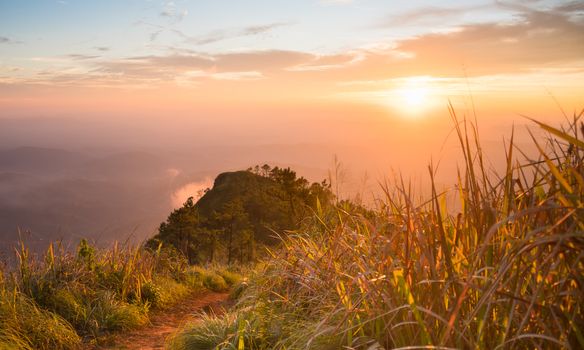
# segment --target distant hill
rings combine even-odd
[[[147,178],[164,176],[166,171],[170,166],[170,162],[159,156],[145,152],[124,152],[98,158],[86,163],[80,171],[81,174],[93,177],[106,178],[125,179],[129,178],[135,181]]]
[[[243,262],[253,260],[257,244],[270,245],[277,241],[276,234],[283,234],[287,231],[297,229],[303,218],[315,211],[318,202],[324,206],[332,202],[333,196],[327,183],[311,183],[302,177],[297,177],[295,172],[288,168],[272,168],[265,165],[244,171],[226,172],[217,176],[211,189],[207,190],[196,204],[191,197],[181,208],[174,210],[160,226],[158,234],[149,241],[150,247],[156,247],[160,243],[174,246],[193,262],[211,261],[224,258],[228,264],[236,260]]]
[[[131,236],[140,241],[154,233],[159,222],[172,207],[171,196],[176,186],[168,172],[172,162],[163,157],[145,152],[127,152],[93,155],[58,149],[38,147],[21,147],[0,150],[0,250],[10,250],[10,246],[19,238],[18,230],[26,231],[30,246],[34,246],[36,241],[43,250],[49,240],[77,241],[82,236],[101,243],[107,243],[116,239],[123,240]]]
[[[82,154],[58,149],[31,147],[22,147],[6,150],[0,150],[0,171],[43,173],[60,173],[71,168],[78,167],[89,161],[91,158]]]

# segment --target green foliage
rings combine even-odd
[[[216,273],[212,272],[204,276],[203,284],[205,287],[213,291],[219,292],[228,290],[228,286],[226,282],[221,275],[220,275]]]
[[[197,322],[191,325],[187,325],[185,331],[177,334],[169,340],[169,347],[174,350],[197,350],[220,349],[272,349],[265,346],[271,342],[265,338],[268,334],[264,330],[265,324],[260,325],[261,321],[249,310],[242,310],[237,312],[227,314],[223,317],[219,318],[203,314]]]
[[[228,291],[230,287],[238,284],[242,279],[241,275],[237,273],[221,267],[213,267],[205,268],[198,266],[194,266],[189,269],[189,273],[194,281],[201,284],[206,288],[213,291],[220,292]]]
[[[205,239],[207,238],[202,229],[202,219],[198,214],[192,197],[186,201],[182,207],[173,211],[168,217],[166,222],[160,223],[159,232],[148,244],[151,248],[157,247],[161,241],[174,247],[184,255],[191,263],[197,260],[198,249]]]
[[[227,270],[228,269],[218,270],[218,274],[224,279],[226,283],[230,286],[236,285],[241,282],[242,278],[242,276],[234,272]]]
[[[14,291],[1,290],[0,307],[0,345],[8,349],[76,349],[81,342],[80,338],[75,331],[65,320],[55,313],[45,311],[38,307],[34,301],[23,295]]]
[[[148,317],[147,315],[148,309],[147,305],[131,304],[120,300],[116,298],[115,294],[108,292],[102,292],[100,296],[96,299],[92,310],[95,316],[95,320],[102,330],[112,331],[127,330],[141,326],[148,322]]]
[[[187,257],[190,263],[212,262],[221,261],[230,265],[236,261],[241,263],[257,261],[257,245],[271,245],[277,242],[274,233],[298,228],[303,218],[315,211],[318,206],[329,206],[333,198],[330,187],[326,182],[310,184],[306,179],[297,177],[296,173],[289,169],[273,168],[265,166],[247,170],[221,174],[216,178],[213,188],[207,191],[196,205],[190,197],[182,207],[173,211],[165,222],[161,224],[157,235],[147,243],[151,249],[156,249],[161,243],[175,248]]]
[[[384,185],[386,199],[376,212],[365,211],[344,203],[336,210],[321,210],[319,215],[294,233],[283,237],[281,247],[273,252],[263,268],[258,269],[241,295],[237,307],[223,316],[203,318],[202,322],[187,327],[170,341],[170,349],[334,349],[447,348],[489,349],[522,348],[565,348],[578,349],[584,347],[584,321],[582,277],[584,272],[584,153],[584,126],[576,116],[567,131],[540,124],[555,137],[545,145],[534,139],[542,158],[517,165],[512,154],[515,150],[512,136],[507,151],[507,170],[502,176],[488,177],[478,139],[467,135],[465,123],[455,122],[465,162],[457,188],[460,212],[452,214],[445,196],[435,188],[433,167],[430,167],[432,194],[429,200],[417,204],[407,186],[400,180],[395,191]]]
[[[188,330],[177,335],[170,340],[170,348],[174,350],[204,350],[226,348],[238,349],[234,344],[230,344],[231,339],[236,332],[236,319],[232,313],[223,318],[218,318],[201,314],[200,321],[192,325],[187,326]]]
[[[0,349],[67,349],[78,348],[82,337],[98,341],[112,331],[124,331],[146,324],[148,320],[148,311],[152,308],[166,308],[197,290],[203,289],[203,281],[195,278],[183,256],[172,249],[149,249],[115,246],[100,251],[82,239],[75,254],[71,254],[58,245],[50,245],[42,259],[33,258],[22,243],[17,253],[17,264],[12,271],[0,271]],[[217,288],[226,289],[224,280]]]
[[[165,276],[155,276],[153,280],[146,283],[142,286],[142,300],[155,307],[160,308],[164,308],[173,304],[184,298],[194,290],[192,289],[202,289],[202,285],[188,284],[186,277],[180,282],[172,278]]]

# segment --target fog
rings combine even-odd
[[[171,119],[130,117],[122,118],[32,116],[4,117],[0,119],[0,237],[3,247],[8,247],[22,236],[31,246],[44,247],[49,241],[60,240],[70,245],[85,237],[101,245],[110,244],[113,240],[140,242],[155,234],[158,226],[174,208],[178,207],[190,196],[198,197],[206,187],[211,187],[215,176],[221,172],[245,169],[256,164],[290,167],[311,181],[320,181],[328,176],[335,157],[341,162],[342,174],[338,179],[341,197],[361,196],[371,206],[380,194],[379,181],[392,180],[396,174],[402,174],[422,192],[428,181],[428,165],[431,160],[438,169],[438,181],[445,189],[456,184],[456,167],[461,164],[459,147],[452,132],[453,122],[446,110],[420,122],[416,120],[393,118],[381,110],[370,110],[365,114],[347,108],[343,111],[322,109],[286,112],[266,111],[254,115],[233,113],[229,116],[175,116]],[[483,126],[482,142],[485,147],[489,167],[500,169],[504,161],[504,140],[509,138],[512,122],[516,123],[519,144],[528,144],[524,119],[500,121],[489,118],[478,122]]]

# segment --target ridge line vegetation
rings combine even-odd
[[[503,175],[488,175],[476,127],[465,120],[459,121],[451,108],[455,128],[465,164],[459,171],[457,187],[459,212],[452,215],[445,193],[437,192],[432,164],[429,169],[432,192],[429,200],[417,202],[410,188],[401,180],[394,186],[382,185],[385,196],[376,210],[365,210],[349,203],[318,210],[297,229],[281,237],[281,242],[256,270],[234,309],[220,317],[207,317],[201,322],[186,327],[170,341],[172,350],[224,349],[390,349],[433,348],[437,349],[584,348],[584,315],[581,302],[584,298],[584,127],[581,112],[563,130],[536,121],[550,135],[544,144],[532,135],[540,158],[518,163],[514,154],[524,154],[514,143],[514,130],[505,149],[507,164]]]

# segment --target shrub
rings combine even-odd
[[[239,283],[242,279],[241,275],[238,274],[234,272],[232,272],[226,269],[222,269],[224,270],[219,270],[217,273],[224,279],[228,286],[233,286]]]
[[[226,291],[229,288],[226,282],[222,276],[216,273],[212,272],[204,276],[204,278],[203,283],[205,287],[213,291],[218,292]]]
[[[102,292],[95,301],[93,308],[94,316],[98,326],[99,330],[105,331],[124,330],[132,329],[145,324],[148,322],[148,318],[147,314],[148,310],[145,305],[141,306],[127,303],[116,299],[115,294],[108,292]]]
[[[61,317],[53,313],[41,309],[30,299],[18,293],[8,295],[4,293],[0,302],[0,345],[9,347],[13,345],[18,348],[49,349],[73,349],[80,345],[81,340],[69,323]]]

